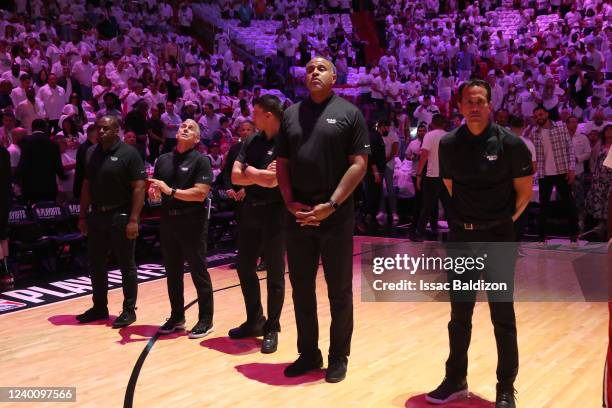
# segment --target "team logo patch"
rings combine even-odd
[[[328,118],[326,119],[327,123],[332,124],[336,124],[337,122],[337,120],[333,118]]]
[[[27,306],[25,303],[17,302],[4,299],[0,299],[0,312],[3,312],[16,309]]]

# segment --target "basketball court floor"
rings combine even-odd
[[[354,273],[355,325],[347,379],[339,384],[326,384],[323,370],[300,378],[284,378],[283,369],[296,358],[296,331],[289,279],[286,274],[287,294],[283,311],[278,352],[266,356],[259,352],[259,339],[232,340],[227,337],[228,330],[242,322],[245,316],[243,301],[236,271],[225,266],[210,268],[215,290],[215,331],[207,338],[191,341],[184,332],[159,337],[155,332],[170,312],[165,279],[140,283],[136,324],[116,331],[107,322],[78,326],[74,316],[90,307],[90,295],[0,316],[0,358],[1,386],[22,387],[76,387],[76,403],[0,403],[1,407],[247,407],[432,407],[424,401],[424,394],[436,387],[443,378],[448,346],[447,326],[450,306],[446,303],[361,303],[360,272],[360,244],[367,242],[403,242],[397,239],[355,237]],[[521,368],[517,381],[517,406],[533,408],[548,407],[601,407],[602,377],[608,339],[608,311],[606,303],[517,303],[516,307]],[[475,310],[468,381],[471,393],[470,399],[450,404],[446,407],[494,407],[496,348],[487,303],[478,303]],[[323,274],[319,272],[317,283],[321,350],[325,357],[329,342],[329,308]],[[191,307],[196,296],[190,277],[185,276],[186,315],[188,329],[197,322],[197,305]],[[109,310],[115,315],[120,312],[122,297],[120,288],[109,292]]]

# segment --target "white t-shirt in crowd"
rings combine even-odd
[[[554,159],[554,154],[550,137],[550,130],[542,128],[540,131],[541,138],[544,151],[544,172],[543,176],[550,176],[558,174]]]
[[[423,144],[419,138],[416,138],[410,142],[406,150],[405,155],[406,159],[411,160],[412,163],[411,168],[411,176],[416,176],[417,172],[418,164],[420,157],[421,144]]]
[[[425,134],[422,144],[421,149],[429,152],[427,163],[427,168],[426,177],[439,177],[439,168],[438,151],[440,139],[448,132],[440,129],[429,131],[429,132]]]

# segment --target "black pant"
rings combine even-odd
[[[577,211],[574,198],[572,195],[570,186],[567,181],[567,173],[553,176],[546,176],[538,180],[539,186],[540,211],[539,214],[539,234],[541,238],[547,237],[547,220],[550,208],[550,200],[553,186],[554,186],[565,210],[569,217],[570,236],[574,236],[578,234],[578,220]]]
[[[365,175],[364,181],[365,197],[366,209],[365,213],[372,216],[372,217],[376,217],[379,208],[382,191],[382,183],[376,183],[374,176],[370,171]]]
[[[285,291],[285,264],[284,259],[285,247],[284,202],[261,205],[254,205],[246,201],[241,207],[241,211],[239,224],[237,269],[245,304],[248,323],[255,323],[263,317],[259,280],[256,272],[258,259],[261,253],[261,244],[263,244],[263,254],[265,259],[267,272],[267,311],[268,317],[264,327],[264,331],[280,331],[280,317],[284,301]]]
[[[289,215],[287,223],[287,255],[298,337],[298,353],[309,356],[317,353],[319,332],[317,314],[316,281],[319,259],[322,260],[325,279],[327,284],[331,313],[330,343],[329,354],[331,358],[343,358],[349,355],[353,326],[352,260],[354,220],[353,200],[348,200],[331,216],[318,227],[301,227],[296,224],[294,215]]]
[[[500,279],[491,279],[490,275],[503,276],[503,280],[510,283],[510,288],[507,301],[493,301],[489,295],[489,306],[496,340],[498,359],[496,375],[499,383],[509,385],[513,384],[518,372],[519,363],[516,322],[513,302],[511,298],[513,290],[514,272],[514,262],[494,262],[496,271],[484,269],[485,281],[499,281]],[[451,317],[448,327],[450,352],[446,365],[446,376],[456,380],[466,379],[468,364],[468,351],[471,339],[472,323],[472,317],[476,296],[475,292],[451,292]],[[449,242],[513,242],[515,234],[513,223],[509,220],[508,222],[488,230],[478,231],[468,231],[452,228],[449,237]],[[503,259],[514,259],[514,254],[509,254],[508,248],[500,247],[499,251],[503,252]],[[478,279],[477,275],[468,276],[464,274],[461,280]],[[490,253],[487,262],[492,261]]]
[[[416,226],[419,218],[422,206],[422,200],[423,192],[422,188],[420,189],[416,189],[416,176],[412,176],[413,185],[415,188],[415,194],[413,202],[413,214],[412,229],[416,231]],[[435,226],[437,223],[437,207],[436,209],[435,220],[436,224],[431,224]],[[432,218],[433,220],[433,213]]]
[[[438,201],[441,200],[448,220],[450,218],[448,213],[449,209],[448,200],[448,193],[440,177],[423,177],[421,186],[422,192],[422,197],[421,208],[416,228],[416,233],[423,234],[428,221],[430,222],[432,230],[437,229],[438,213]]]
[[[123,310],[135,310],[137,297],[137,270],[135,262],[135,240],[128,239],[126,235],[126,227],[130,216],[126,213],[110,212],[108,213],[92,213],[88,218],[88,256],[93,293],[93,303],[95,309],[107,309],[108,280],[107,259],[109,252],[112,251],[121,271],[124,299]]]
[[[171,307],[172,316],[179,317],[184,317],[184,272],[183,267],[186,260],[188,263],[195,288],[198,296],[199,320],[208,323],[212,323],[213,317],[213,290],[210,276],[207,269],[206,259],[207,249],[207,236],[208,222],[206,216],[204,212],[189,215],[163,216],[161,220],[160,231],[161,248],[166,270],[168,291]]]

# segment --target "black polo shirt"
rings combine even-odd
[[[451,179],[453,183],[451,203],[453,207],[453,214],[458,222],[482,222],[495,221],[510,218],[515,213],[516,195],[512,179],[532,175],[532,163],[529,150],[521,139],[506,129],[491,122],[480,136],[472,135],[467,127],[463,125],[444,136],[440,141],[439,152],[440,174],[443,179]]]
[[[195,184],[205,184],[210,186],[213,181],[213,176],[210,161],[194,149],[191,149],[180,154],[177,150],[161,155],[156,162],[154,170],[154,178],[164,181],[169,187],[177,189],[189,189],[195,186]],[[162,195],[162,208],[165,210],[181,210],[201,207],[204,210],[203,202],[191,202],[179,200],[170,196]]]
[[[147,176],[144,167],[143,161],[139,153],[135,148],[118,140],[106,153],[99,144],[90,147],[87,152],[87,162],[85,172],[85,177],[89,182],[89,187],[93,206],[120,206],[131,207],[133,189],[131,183],[137,180],[146,180]]]
[[[276,159],[276,148],[274,138],[268,139],[264,132],[259,132],[250,136],[245,140],[235,161],[263,170]],[[278,187],[268,188],[253,184],[245,187],[246,196],[245,202],[254,204],[273,203],[282,202],[282,197]]]
[[[280,131],[276,137],[277,157],[289,159],[290,176],[294,199],[308,205],[323,203],[329,200],[350,165],[349,160],[350,155],[370,154],[370,142],[366,125],[362,114],[357,107],[333,93],[330,98],[319,104],[315,103],[310,98],[290,106],[285,111]],[[351,198],[346,202],[353,202]]]

